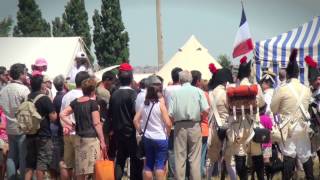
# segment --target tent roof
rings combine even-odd
[[[27,68],[31,71],[31,66],[37,58],[42,57],[46,59],[48,63],[48,71],[44,74],[47,74],[51,79],[60,74],[67,75],[73,65],[75,56],[77,52],[84,49],[82,39],[79,37],[0,37],[0,53],[1,55],[0,66],[4,66],[8,68],[15,63],[22,63],[26,64]]]
[[[96,78],[101,79],[102,79],[102,75],[106,72],[110,71],[119,67],[121,65],[112,65],[114,66],[110,66],[106,68],[100,70],[96,72],[95,73]]]
[[[297,60],[299,65],[301,69],[300,78],[301,82],[307,81],[307,74],[303,67],[305,68],[304,57],[308,55],[312,57],[320,64],[320,16],[316,16],[310,21],[298,27],[287,32],[271,38],[257,42],[255,44],[254,54],[256,62],[257,72],[256,72],[258,81],[262,72],[259,70],[262,68],[268,68],[274,72],[274,73],[278,74],[278,69],[286,67],[288,62],[291,51],[294,47],[298,49]]]
[[[168,82],[172,81],[171,78],[171,72],[173,68],[178,67],[182,68],[184,70],[199,70],[202,74],[202,78],[205,79],[209,80],[210,79],[212,75],[208,68],[209,63],[214,63],[217,68],[221,68],[221,65],[211,56],[206,48],[198,41],[194,35],[192,35],[189,39],[178,51],[171,59],[170,61],[165,64],[157,74],[163,78],[164,80],[164,85],[168,84]]]

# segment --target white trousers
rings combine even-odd
[[[305,163],[311,156],[312,155],[311,150],[311,146],[310,139],[305,127],[302,126],[304,125],[300,123],[296,123],[298,124],[293,128],[291,133],[288,136],[284,144],[280,143],[280,147],[282,151],[284,156],[288,156],[294,158],[298,157],[299,160],[303,163]]]

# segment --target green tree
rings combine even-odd
[[[95,53],[98,60],[98,64],[102,67],[104,67],[121,63],[124,60],[128,60],[129,56],[129,49],[128,45],[129,39],[128,33],[125,30],[124,23],[123,25],[121,14],[120,4],[119,0],[102,0],[101,13],[99,14],[98,10],[95,10],[93,17],[94,26],[94,30],[93,41],[95,45]]]
[[[93,61],[93,56],[92,58],[91,54],[88,49],[91,49],[90,48],[92,43],[90,31],[90,27],[88,21],[88,13],[86,12],[84,0],[70,0],[65,7],[65,11],[61,19],[57,16],[53,22],[52,20],[53,31],[53,35],[56,37],[61,37],[78,36],[82,37],[83,40],[86,46],[87,47],[86,52],[91,62]]]
[[[226,68],[231,69],[231,64],[230,57],[225,54],[220,55],[218,57],[218,61],[222,67]]]
[[[51,33],[50,24],[46,22],[46,20],[42,18],[42,15],[40,10],[38,6],[35,1],[36,0],[19,0],[18,5],[19,11],[18,9],[17,16],[17,25],[14,27],[13,36],[37,37],[47,37],[51,36]]]
[[[11,17],[7,17],[5,18],[1,21],[0,22],[0,37],[8,37],[12,27],[13,23],[13,21]]]
[[[88,23],[88,15],[85,8],[85,4],[84,0],[70,0],[66,6],[65,7],[65,12],[62,17],[64,22],[65,22],[71,27],[73,34],[73,35],[80,36],[82,37],[87,47],[90,49],[92,41],[90,31],[90,27]]]
[[[73,34],[73,32],[71,28],[66,22],[62,20],[58,17],[57,16],[53,22],[52,20],[52,32],[53,36],[58,37],[63,37],[72,36]]]

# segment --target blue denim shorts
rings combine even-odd
[[[168,158],[168,140],[158,140],[150,139],[145,137],[143,139],[144,141],[144,145],[146,161],[145,165],[144,170],[149,171],[160,170],[164,170],[165,168],[166,162]]]

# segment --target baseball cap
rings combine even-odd
[[[47,59],[40,57],[42,58],[37,58],[34,65],[37,66],[47,66],[48,64],[46,60]]]
[[[155,75],[151,75],[150,77],[149,75],[148,81],[149,85],[156,84],[161,84],[161,82],[159,78]]]
[[[43,78],[43,82],[51,82],[51,81],[48,75],[44,75]]]
[[[86,59],[87,57],[86,53],[82,52],[84,51],[79,51],[76,55],[76,59]]]

